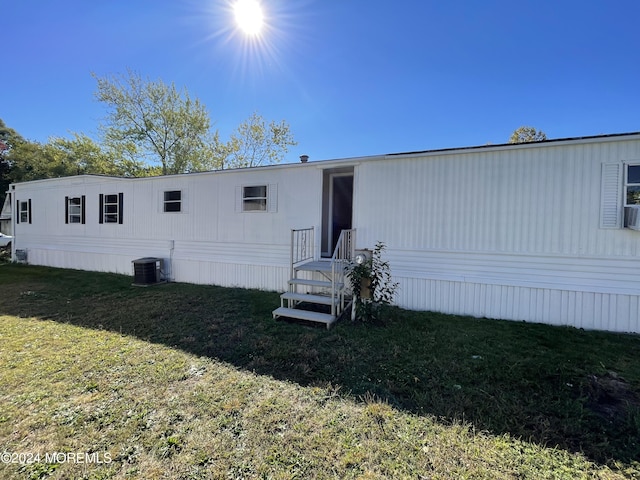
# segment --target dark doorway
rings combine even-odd
[[[329,258],[332,254],[342,230],[352,228],[353,194],[353,170],[346,172],[325,172],[325,178],[323,208],[322,255]]]

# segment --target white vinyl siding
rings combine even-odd
[[[639,158],[640,141],[540,146],[394,156],[359,164],[354,179],[354,227],[357,232],[357,248],[367,248],[382,240],[387,246],[386,257],[390,263],[394,280],[400,283],[397,304],[406,308],[569,325],[586,328],[621,331],[640,331],[637,308],[640,303],[640,246],[637,233],[622,228],[624,159]]]

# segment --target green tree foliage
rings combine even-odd
[[[186,90],[177,90],[174,84],[167,85],[160,81],[145,80],[130,70],[127,75],[100,78],[94,75],[98,83],[96,98],[107,105],[108,113],[102,128],[105,145],[118,150],[133,161],[141,159],[160,163],[163,175],[226,168],[248,167],[281,162],[290,147],[298,144],[294,139],[289,126],[284,120],[279,122],[268,122],[255,112],[234,131],[227,142],[221,140],[217,131],[211,131],[209,115],[205,107],[198,99],[192,100]]]
[[[12,182],[11,177],[12,162],[11,161],[12,149],[16,144],[24,141],[24,139],[13,129],[7,126],[4,121],[0,118],[0,210],[4,202],[5,193],[8,189],[10,183]]]
[[[71,138],[52,137],[47,143],[30,142],[0,120],[0,202],[10,183],[81,174],[99,174],[136,177],[182,173],[233,167],[247,167],[281,162],[290,146],[297,145],[286,121],[268,123],[256,112],[240,125],[227,142],[220,141],[218,131],[211,131],[208,112],[198,99],[192,100],[186,90],[178,90],[173,84],[167,85],[160,81],[144,80],[130,70],[127,75],[96,78],[98,86],[96,97],[107,106],[107,115],[101,127],[102,141],[98,143],[83,133],[73,133]]]
[[[240,124],[227,143],[219,146],[218,154],[224,159],[223,167],[252,167],[267,164],[280,163],[288,151],[289,147],[297,145],[291,132],[288,123],[283,120],[279,122],[272,121],[268,123],[255,111],[247,120]]]
[[[90,173],[114,175],[121,175],[122,171],[119,167],[117,159],[112,158],[94,141],[84,134],[78,133],[74,133],[72,139],[56,137],[52,138],[45,147],[52,152],[52,156],[58,157],[60,162],[66,166],[67,173],[72,174],[85,174]]]
[[[28,141],[13,129],[6,126],[4,122],[0,119],[0,196],[3,202],[9,184],[16,182],[46,178],[65,175],[64,166],[60,164],[60,159],[56,157],[52,149],[48,149],[40,143]]]
[[[138,160],[160,163],[163,174],[170,174],[212,169],[219,166],[219,162],[212,155],[209,114],[198,99],[192,100],[185,88],[180,91],[173,84],[167,85],[160,80],[156,81],[145,80],[130,70],[127,75],[113,76],[100,78],[95,75],[98,86],[96,98],[107,106],[107,116],[101,129],[104,136],[104,144],[113,149],[128,152],[129,156]]]
[[[61,161],[67,166],[68,174],[100,174],[116,176],[126,176],[137,177],[157,175],[161,174],[159,167],[150,166],[132,157],[126,145],[119,145],[115,149],[101,146],[89,137],[81,133],[74,133],[72,139],[62,138],[52,138],[45,147],[54,151],[58,156],[62,157]]]
[[[10,184],[19,182],[83,174],[100,174],[118,176],[148,176],[161,174],[160,169],[128,157],[125,148],[115,149],[106,149],[84,134],[74,133],[71,138],[53,137],[46,143],[28,141],[13,129],[8,127],[0,118],[0,206],[3,202],[5,194]]]
[[[13,129],[7,126],[4,121],[0,118],[0,161],[4,161],[10,150],[12,146],[16,142],[25,140]]]
[[[513,144],[533,142],[547,140],[546,134],[542,131],[536,130],[536,128],[528,126],[522,126],[514,131],[509,139],[508,143]]]
[[[60,164],[60,159],[51,148],[46,149],[44,144],[25,140],[14,144],[9,155],[11,167],[10,178],[12,182],[21,182],[61,176],[67,173],[63,165]]]
[[[19,182],[74,175],[85,173],[103,173],[101,172],[88,172],[85,163],[69,148],[63,148],[62,143],[73,143],[62,139],[52,139],[47,143],[42,143],[23,140],[14,144],[9,155],[11,167],[9,175],[11,182]]]

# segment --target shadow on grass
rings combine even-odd
[[[640,457],[640,337],[581,331],[574,329],[419,312],[392,310],[388,321],[378,327],[339,321],[332,330],[273,320],[270,311],[280,304],[278,293],[195,285],[171,284],[145,288],[132,287],[130,277],[3,264],[0,269],[0,314],[36,317],[97,329],[104,329],[175,347],[193,354],[218,359],[240,368],[303,385],[328,386],[354,398],[377,396],[398,408],[420,415],[434,415],[444,422],[465,421],[477,429],[582,453],[598,463],[617,461],[626,463]]]

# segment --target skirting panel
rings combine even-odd
[[[178,261],[174,260],[173,267],[173,279],[178,282],[219,285],[219,286],[249,288],[273,291],[286,291],[289,273],[289,267],[277,267],[270,265],[245,264],[182,260]]]
[[[603,330],[607,331],[640,333],[640,296],[636,295],[593,293],[514,286],[493,285],[463,282],[398,277],[394,279],[400,283],[396,302],[400,307],[416,310],[425,310],[480,317],[544,323],[554,325],[566,325],[578,328]]]
[[[210,284],[231,287],[252,288],[264,290],[281,291],[286,291],[289,272],[289,267],[277,267],[270,265],[227,263],[206,261],[180,260],[174,259],[172,263],[169,258],[163,258],[165,263],[164,270],[171,275],[172,281],[199,284]],[[28,264],[93,271],[117,273],[127,275],[132,275],[132,266],[131,262],[136,256],[129,253],[125,255],[109,254],[99,254],[30,248],[28,252]]]
[[[106,254],[97,254],[85,252],[28,248],[28,264],[90,271],[116,273],[126,275],[132,275],[132,255]]]
[[[393,279],[401,284],[395,302],[401,307],[416,310],[426,310],[482,317],[572,326],[579,328],[620,332],[640,333],[640,295],[577,291],[520,286],[510,286],[459,281],[398,276]],[[173,281],[277,291],[286,291],[289,274],[289,266],[283,266],[174,259],[172,263],[164,256],[165,264]],[[28,248],[28,264],[132,275],[131,259],[151,255],[144,251],[130,251],[125,254],[103,253],[99,255],[89,252]]]

